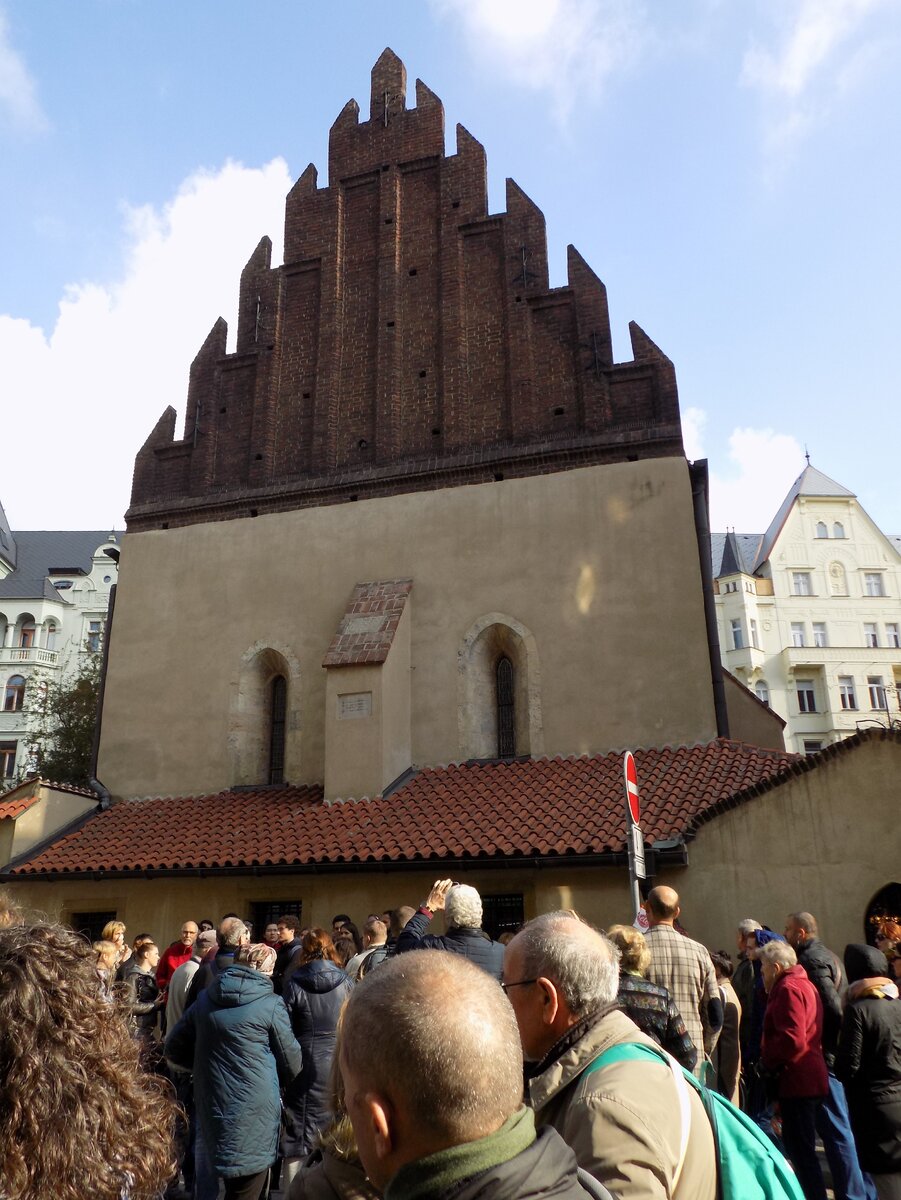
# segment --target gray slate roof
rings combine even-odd
[[[711,533],[711,552],[713,577],[717,578],[741,571],[746,574],[753,574],[754,566],[763,535],[758,534]]]
[[[843,497],[854,498],[856,494],[828,477],[817,469],[808,465],[794,482],[763,538],[754,567],[755,571],[768,559],[776,540],[795,501],[800,496]]]
[[[42,599],[65,600],[65,593],[58,592],[48,579],[51,568],[79,569],[84,573],[90,572],[93,553],[109,539],[109,530],[99,531],[29,531],[13,533],[16,566],[10,575],[0,581],[0,603],[5,599]]]

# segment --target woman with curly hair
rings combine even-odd
[[[302,1049],[303,1065],[300,1073],[284,1095],[284,1111],[282,1188],[288,1188],[301,1162],[315,1147],[319,1133],[329,1124],[331,1113],[330,1071],[335,1050],[337,1024],[342,1007],[352,988],[352,981],[340,964],[331,936],[323,928],[312,928],[304,934],[301,944],[301,964],[285,982],[284,995],[293,1031]]]
[[[146,1200],[159,1194],[174,1173],[173,1134],[175,1111],[164,1082],[142,1072],[137,1049],[120,1008],[103,999],[98,985],[95,954],[87,942],[62,926],[40,924],[0,929],[0,1192],[5,1200],[85,1200]]]

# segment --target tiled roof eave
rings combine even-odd
[[[199,878],[340,873],[367,871],[387,872],[419,871],[438,865],[483,869],[508,868],[550,869],[563,865],[576,868],[622,866],[626,861],[625,847],[618,850],[606,850],[595,853],[524,853],[472,856],[442,855],[401,857],[394,859],[370,856],[364,860],[358,858],[270,864],[248,863],[225,866],[104,868],[44,871],[27,871],[17,870],[0,872],[0,882],[52,882],[64,879],[97,881],[115,879],[156,878]]]

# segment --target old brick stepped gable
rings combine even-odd
[[[674,366],[637,325],[630,325],[634,362],[614,364],[605,287],[570,245],[567,286],[549,289],[545,225],[542,213],[511,179],[507,181],[506,213],[488,215],[485,150],[458,124],[456,155],[444,156],[444,106],[422,82],[416,82],[416,108],[406,109],[406,68],[386,49],[372,71],[370,118],[360,123],[358,104],[350,100],[329,131],[329,187],[319,188],[312,163],[293,187],[286,202],[284,266],[271,268],[271,240],[263,238],[241,275],[236,352],[226,353],[226,323],[218,319],[191,366],[184,439],[175,441],[176,411],[168,407],[136,457],[128,529],[159,528],[554,471],[597,463],[683,454]]]

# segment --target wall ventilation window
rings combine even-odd
[[[867,678],[869,698],[871,708],[875,710],[887,711],[887,701],[886,690],[883,677],[874,675]]]
[[[280,784],[284,782],[287,685],[284,676],[277,676],[272,680],[271,689],[270,744],[268,782],[272,784]]]
[[[813,680],[806,680],[797,679],[796,686],[799,709],[799,713],[816,713],[816,708],[814,686]]]
[[[8,679],[5,691],[3,709],[8,712],[16,712],[21,711],[24,702],[25,688],[25,678],[20,675],[13,675]]]
[[[515,728],[514,671],[512,663],[505,655],[498,660],[496,671],[498,747],[498,757],[503,758],[514,757],[516,752]]]
[[[796,571],[792,573],[792,594],[800,596],[809,596],[813,594],[812,587],[811,576],[810,572]]]

